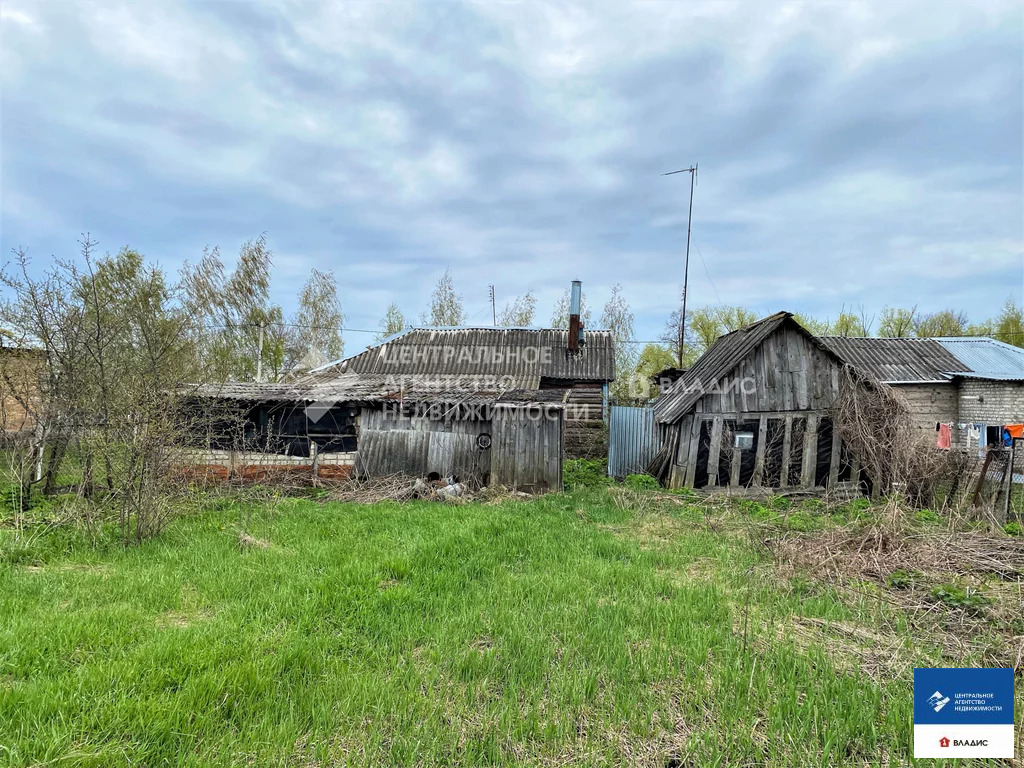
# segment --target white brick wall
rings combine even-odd
[[[905,399],[910,409],[914,427],[923,434],[932,432],[930,439],[934,439],[935,426],[937,422],[955,423],[960,421],[958,414],[958,397],[957,386],[953,383],[929,384],[895,385],[893,389]]]
[[[1024,423],[1024,382],[1010,382],[963,379],[959,389],[959,421],[970,423],[984,423],[992,425],[1014,423]]]
[[[219,450],[191,450],[184,453],[184,459],[194,464],[204,464],[228,467],[262,465],[310,466],[313,458],[253,452],[235,452]],[[354,465],[357,452],[337,452],[320,454],[318,462],[322,465],[333,465],[337,466]]]

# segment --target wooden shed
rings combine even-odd
[[[659,476],[670,487],[827,487],[852,476],[853,468],[832,425],[831,408],[839,391],[842,362],[831,350],[800,326],[789,312],[781,312],[721,337],[654,405],[655,419],[661,431],[662,447]]]
[[[429,382],[453,391],[510,390],[533,392],[542,402],[561,401],[565,406],[565,446],[568,457],[604,457],[607,453],[606,432],[608,385],[614,378],[614,341],[609,330],[581,329],[577,338],[566,329],[498,327],[452,327],[448,328],[411,328],[351,356],[322,366],[296,381],[300,384],[321,385],[353,373],[385,377],[396,384],[417,387]]]
[[[234,383],[202,386],[191,393],[193,408],[192,422],[201,425],[189,458],[194,469],[209,477],[263,478],[277,474],[343,478],[351,475],[374,477],[401,474],[422,478],[433,474],[478,486],[499,484],[531,492],[561,490],[565,407],[558,393],[512,390],[453,391],[442,388],[396,386],[389,377],[373,374],[341,373],[328,381],[285,384]]]
[[[460,415],[457,408],[438,418],[439,414],[424,415],[415,409],[405,412],[391,408],[366,407],[361,410],[356,469],[361,476],[383,476],[398,473],[424,477],[436,474],[440,478],[450,477],[477,485],[502,485],[533,493],[561,490],[564,412],[560,404],[498,405],[477,409],[467,416]]]

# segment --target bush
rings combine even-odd
[[[885,582],[888,587],[900,590],[909,589],[920,574],[916,572],[903,569],[896,569],[886,577]]]
[[[953,584],[942,584],[931,589],[928,595],[935,601],[953,607],[976,611],[981,609],[990,603],[990,600],[977,589],[963,588]]]
[[[1020,523],[1011,521],[1005,524],[1003,528],[1004,532],[1012,536],[1020,536],[1024,535],[1024,529]]]
[[[625,477],[624,484],[628,487],[637,490],[655,490],[660,489],[660,484],[653,476],[645,474],[632,474]]]
[[[610,485],[613,481],[607,474],[607,461],[602,459],[572,459],[564,462],[563,469],[563,482],[566,489],[570,489]]]
[[[941,522],[941,520],[937,513],[929,509],[924,509],[916,511],[915,518],[917,522],[927,524],[937,524]]]

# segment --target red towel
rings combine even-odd
[[[950,424],[940,423],[938,429],[937,448],[945,450],[950,450],[951,448],[952,436]]]

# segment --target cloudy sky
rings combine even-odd
[[[679,299],[686,229],[687,175],[659,175],[699,161],[691,256],[691,302],[745,304],[763,315],[781,309],[834,316],[842,305],[875,313],[885,304],[964,308],[974,321],[995,313],[1008,296],[1024,300],[1024,194],[1022,188],[1024,21],[1019,3],[979,2],[678,2],[557,4],[536,2],[316,3],[227,0],[181,3],[1,0],[0,27],[2,250],[23,246],[40,264],[71,253],[86,230],[108,251],[129,244],[173,270],[214,244],[231,256],[246,239],[265,232],[276,255],[274,296],[288,311],[312,266],[336,272],[350,328],[374,328],[392,297],[411,316],[419,314],[437,277],[450,265],[473,323],[490,322],[487,286],[495,283],[499,301],[533,289],[543,322],[570,279],[581,278],[592,303],[600,306],[617,281],[636,312],[638,338],[655,338]],[[345,336],[351,350],[370,338],[352,331]]]

